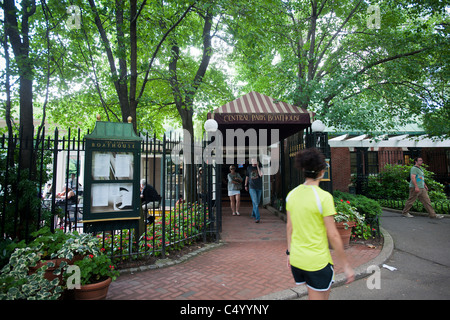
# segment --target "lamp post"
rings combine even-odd
[[[321,181],[321,185],[323,189],[331,193],[332,193],[331,168],[331,151],[330,147],[328,143],[328,133],[324,131],[326,127],[321,120],[315,120],[311,125],[311,133],[307,133],[306,138],[306,148],[316,148],[321,151],[324,155],[327,163],[327,170],[324,177]]]
[[[321,120],[316,120],[312,123],[311,128],[313,132],[323,132],[325,130],[325,126]]]
[[[217,240],[219,239],[219,234],[222,230],[222,226],[221,189],[220,185],[221,179],[221,170],[222,168],[220,163],[213,164],[212,158],[208,159],[204,158],[204,166],[202,182],[202,190],[206,189],[206,193],[202,199],[207,203],[207,207],[210,208],[209,212],[209,216],[211,223],[209,227],[211,232],[213,229]],[[211,138],[215,135],[215,143],[222,144],[222,140],[217,137],[216,133],[218,129],[218,124],[216,120],[212,119],[207,119],[204,124],[204,128],[207,134],[204,142],[206,143],[210,142]],[[216,149],[215,152],[222,157],[222,151],[217,151],[222,149],[222,145],[216,145]],[[212,209],[214,200],[216,202],[215,211]],[[216,183],[215,190],[213,190],[213,184]],[[206,220],[206,212],[204,217]],[[204,240],[206,235],[204,232]],[[205,145],[203,152],[206,148]]]
[[[213,133],[217,131],[218,127],[218,124],[216,120],[212,119],[209,119],[205,121],[204,126],[205,131],[209,133]]]

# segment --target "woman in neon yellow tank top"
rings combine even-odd
[[[324,155],[314,148],[300,151],[296,159],[296,165],[304,171],[305,182],[291,191],[286,198],[287,222],[287,248],[288,259],[296,284],[307,284],[309,299],[328,299],[331,285],[334,280],[333,263],[329,249],[328,240],[330,242],[344,268],[348,284],[354,280],[354,273],[347,260],[341,239],[336,229],[333,216],[336,212],[332,195],[319,187],[320,180],[323,176],[326,166]]]

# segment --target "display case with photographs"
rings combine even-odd
[[[134,201],[136,189],[133,183],[135,173],[134,160],[135,156],[133,152],[118,152],[92,151],[90,158],[92,160],[90,168],[86,167],[90,175],[88,181],[90,181],[89,196],[90,212],[93,213],[126,211],[130,211],[134,210],[135,205]],[[139,188],[137,190],[139,196]],[[137,176],[137,181],[140,179]]]
[[[127,180],[133,180],[134,162],[134,156],[132,152],[114,152],[92,151],[92,167],[91,176],[92,180],[91,195],[91,212],[95,213],[102,212],[107,212],[129,210],[133,210],[133,183],[125,182]],[[102,183],[105,181],[115,181],[112,183]],[[120,179],[121,183],[116,182]]]
[[[140,138],[136,136],[131,140],[123,141],[119,139],[91,139],[99,136],[95,129],[93,133],[86,137],[85,182],[84,214],[83,221],[89,230],[102,230],[106,224],[110,228],[119,228],[132,226],[131,221],[137,221],[140,217],[139,161],[140,157]],[[132,125],[121,123],[101,123],[97,122],[96,127],[108,126],[114,130],[108,129],[102,131],[106,132],[113,132],[117,126]],[[125,130],[115,130],[121,132]]]

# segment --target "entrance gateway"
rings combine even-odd
[[[207,115],[207,119],[214,119],[218,125],[218,129],[223,137],[224,163],[221,170],[222,174],[222,199],[228,200],[225,181],[229,171],[230,159],[234,158],[233,164],[235,164],[239,173],[244,177],[246,168],[249,164],[249,155],[257,155],[265,174],[263,178],[263,185],[262,204],[266,205],[275,199],[285,199],[292,176],[291,172],[292,161],[288,158],[293,158],[294,152],[304,148],[303,137],[303,130],[310,128],[314,114],[310,111],[272,98],[257,92],[253,91],[216,109]],[[241,190],[241,205],[251,205],[250,197],[245,190]],[[245,150],[234,147],[230,150],[227,146],[236,146],[239,139],[245,139]],[[251,140],[251,135],[256,133],[257,142]],[[257,150],[260,145],[268,147],[264,150]],[[279,162],[275,164],[270,163],[271,160]],[[275,168],[274,172],[270,172],[270,168]]]

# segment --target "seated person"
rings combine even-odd
[[[141,200],[142,208],[148,215],[148,210],[155,208],[153,209],[159,208],[161,197],[157,192],[150,184],[146,184],[146,180],[142,179],[140,182],[141,190],[141,196],[140,194]],[[150,223],[154,221],[148,221]]]
[[[184,203],[186,202],[183,198],[182,194],[180,194],[176,203],[176,206],[180,206]]]
[[[68,204],[71,203],[75,203],[77,198],[75,192],[69,187],[65,185],[63,191],[61,192],[56,194],[56,200],[66,200]]]
[[[43,199],[47,199],[51,198],[52,186],[51,182],[47,182],[45,186],[43,191],[42,196]]]

